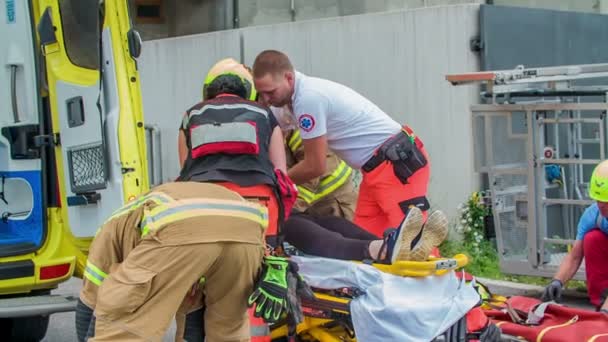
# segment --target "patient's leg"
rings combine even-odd
[[[352,222],[340,217],[332,216],[323,216],[313,217],[309,217],[318,224],[326,229],[337,233],[347,238],[362,240],[377,240],[378,238],[374,234],[370,233]]]
[[[336,231],[332,231],[336,226],[332,224],[332,230],[328,229],[326,225],[321,226],[311,216],[295,214],[291,216],[284,224],[283,231],[286,241],[300,250],[304,253],[323,257],[347,260],[362,260],[371,258],[369,251],[370,242],[378,238],[364,231],[366,235],[360,234],[361,239],[346,237]],[[351,224],[348,220],[340,219],[342,221]],[[347,225],[339,225],[342,228]]]

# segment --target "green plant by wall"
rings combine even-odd
[[[475,253],[480,253],[484,239],[484,232],[485,230],[484,219],[489,213],[489,208],[487,207],[485,199],[486,197],[484,192],[474,192],[468,199],[467,201],[460,205],[459,209],[460,213],[460,220],[455,228],[457,232],[463,235],[463,240],[466,247],[470,247],[470,250]]]
[[[465,254],[469,259],[469,264],[465,267],[466,271],[477,276],[496,279],[503,278],[499,268],[497,252],[492,243],[486,239],[484,235],[485,230],[484,219],[489,213],[486,198],[487,194],[483,192],[474,192],[466,201],[459,206],[458,210],[459,214],[457,222],[454,230],[463,237],[461,241],[446,241],[440,247],[440,252],[444,255],[453,255],[461,253]]]

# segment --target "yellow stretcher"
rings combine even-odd
[[[357,341],[350,316],[349,306],[350,302],[357,294],[348,289],[342,289],[329,291],[314,289],[315,300],[311,301],[303,300],[302,305],[304,320],[296,328],[297,341],[342,342],[350,342]],[[423,277],[433,275],[443,275],[450,271],[465,267],[468,263],[468,258],[463,254],[458,254],[451,258],[436,258],[432,257],[426,262],[404,261],[389,265],[385,264],[371,264],[383,272],[406,277]],[[288,325],[286,320],[270,325],[272,341],[279,341],[286,340],[288,333]],[[462,336],[467,332],[464,318],[447,332],[442,341],[459,341],[462,339],[451,337]]]

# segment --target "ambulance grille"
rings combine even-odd
[[[68,152],[70,171],[71,188],[73,193],[80,193],[103,189],[106,185],[107,174],[103,146],[99,145],[96,146],[90,146],[73,149]]]

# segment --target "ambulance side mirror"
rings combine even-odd
[[[128,32],[127,34],[128,44],[130,55],[133,59],[137,59],[140,56],[142,47],[142,40],[140,35],[139,32],[131,28]]]

